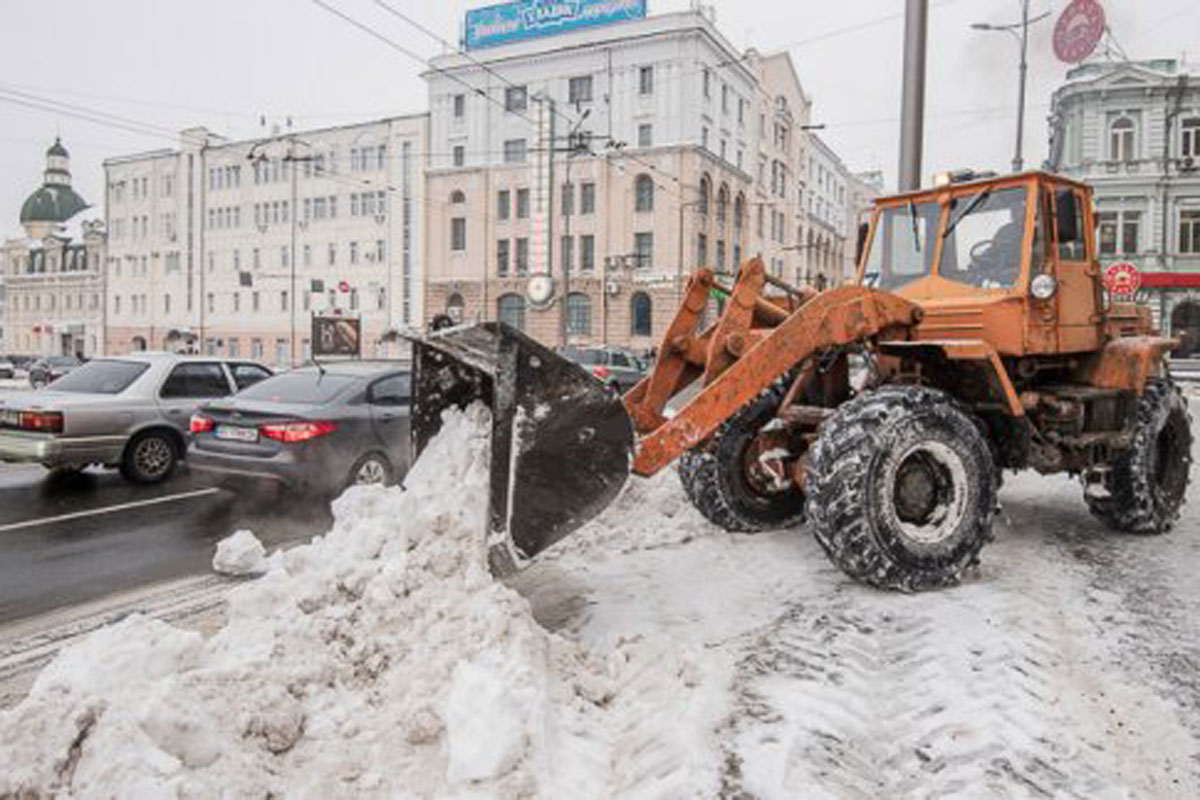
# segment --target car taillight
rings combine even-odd
[[[593,373],[596,377],[601,378],[607,378],[610,373],[609,367],[602,365],[598,365],[593,367]]]
[[[190,423],[190,433],[201,433],[214,431],[215,423],[213,419],[209,417],[199,414],[191,416]]]
[[[63,416],[61,412],[28,411],[21,411],[18,418],[18,426],[22,429],[41,432],[58,433],[63,432]]]
[[[260,426],[260,433],[263,437],[285,443],[294,443],[307,441],[333,432],[337,428],[334,423],[326,421],[307,421],[303,422],[271,423]]]

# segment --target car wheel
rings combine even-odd
[[[379,453],[368,453],[359,459],[351,469],[348,478],[347,484],[365,486],[374,485],[379,486],[388,485],[392,479],[392,469],[390,463],[386,457]]]
[[[130,482],[142,484],[154,484],[167,480],[173,473],[178,463],[178,451],[174,442],[167,433],[156,431],[148,431],[134,437],[126,447],[121,466],[121,473]]]

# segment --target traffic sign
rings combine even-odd
[[[1099,42],[1106,28],[1106,23],[1104,10],[1097,0],[1073,0],[1063,11],[1056,23],[1053,36],[1053,45],[1056,56],[1063,62],[1074,64],[1088,57],[1092,53]]]
[[[338,290],[343,293],[349,292],[351,287],[348,281],[343,280],[338,283]]]
[[[1103,278],[1103,285],[1112,295],[1134,295],[1141,286],[1141,276],[1137,267],[1129,262],[1118,262],[1109,266],[1105,271]]]

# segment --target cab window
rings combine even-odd
[[[942,278],[982,288],[1004,288],[1013,286],[1020,275],[1023,254],[1027,191],[1023,186],[998,190],[984,190],[978,193],[956,197],[950,200],[939,271]]]
[[[863,284],[889,290],[896,289],[932,273],[934,245],[941,209],[939,204],[931,202],[911,203],[884,208],[880,213],[868,256],[863,279]]]

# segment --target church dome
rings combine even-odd
[[[31,194],[22,205],[20,216],[20,223],[41,222],[64,223],[89,205],[68,185],[51,185],[47,184],[40,187]]]

